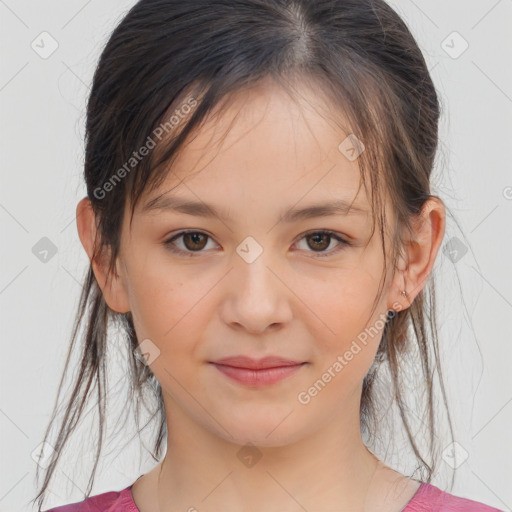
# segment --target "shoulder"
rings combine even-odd
[[[499,509],[489,506],[479,502],[457,496],[442,490],[435,486],[427,483],[422,483],[415,495],[403,510],[402,512],[489,512],[504,512]]]
[[[132,485],[120,491],[111,491],[90,497],[80,502],[59,506],[42,512],[122,512],[139,512],[132,498],[130,489]]]

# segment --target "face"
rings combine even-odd
[[[359,424],[359,404],[362,381],[374,358],[381,337],[386,312],[394,302],[389,279],[375,313],[369,318],[384,264],[378,229],[370,240],[372,222],[371,207],[360,181],[357,160],[350,161],[338,147],[348,135],[317,111],[321,105],[311,92],[302,91],[304,98],[297,103],[276,85],[266,84],[231,99],[229,109],[210,119],[184,148],[165,183],[138,203],[131,228],[126,208],[119,261],[120,291],[134,319],[137,336],[156,377],[163,387],[168,421],[200,428],[230,442],[275,446],[297,441],[340,418]],[[278,382],[238,381],[229,376],[214,362],[234,355],[258,359],[272,355],[300,363]],[[320,211],[311,207],[322,207],[338,201],[354,202],[353,210]],[[234,370],[232,374],[250,377],[252,372]],[[178,202],[199,203],[174,209]],[[386,204],[388,219],[393,219],[390,203]]]

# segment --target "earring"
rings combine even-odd
[[[386,323],[393,318],[397,313],[395,310],[391,309],[392,310],[388,310],[387,313]],[[404,289],[401,293],[402,296],[407,297],[408,295],[406,291]]]

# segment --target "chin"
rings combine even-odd
[[[220,432],[222,438],[229,442],[242,446],[252,445],[258,447],[283,447],[295,443],[305,436],[304,432],[301,432],[294,428],[294,421],[285,414],[277,421],[271,421],[268,417],[252,418],[248,420],[247,417],[244,422],[232,423],[226,427],[231,435],[224,431]]]

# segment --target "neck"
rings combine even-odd
[[[216,435],[190,420],[188,416],[180,415],[171,407],[174,412],[168,420],[168,449],[165,458],[155,470],[159,512],[170,512],[176,510],[190,510],[234,512],[242,510],[291,512],[309,510],[363,511],[376,476],[379,461],[366,447],[361,439],[358,414],[355,421],[348,421],[355,416],[342,411],[321,429],[286,445],[264,446],[264,442],[236,443]]]

